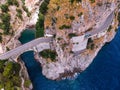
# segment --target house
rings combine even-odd
[[[84,35],[81,36],[73,37],[71,40],[73,46],[72,49],[73,52],[76,52],[86,49],[88,40],[87,38],[83,38],[86,36]]]

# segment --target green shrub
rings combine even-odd
[[[81,17],[83,14],[83,12],[80,12],[78,15],[78,17]]]
[[[14,5],[18,7],[19,7],[19,4],[17,0],[7,0],[8,5]]]
[[[2,35],[0,35],[0,43],[2,43]]]
[[[7,60],[2,61],[4,60],[0,60],[0,87],[1,89],[4,85],[5,90],[16,90],[15,87],[20,87],[21,85],[21,78],[19,77],[20,65],[16,63],[10,62]],[[1,71],[2,68],[2,73]]]
[[[22,16],[22,10],[20,9],[16,9],[17,13],[17,17],[21,19],[22,20],[23,19]]]
[[[95,0],[90,0],[91,3],[95,3]]]
[[[48,7],[47,9],[47,5],[48,5],[50,0],[44,0],[44,1],[41,5],[39,11],[39,16],[38,20],[36,24],[36,38],[41,37],[45,36],[44,35],[44,15],[46,14]]]
[[[73,4],[73,2],[76,0],[69,0],[70,3]]]
[[[28,17],[30,17],[31,13],[28,11],[28,7],[27,9],[26,6],[23,5],[22,7],[25,12],[26,12]]]
[[[89,49],[93,50],[95,46],[95,45],[92,39],[90,38],[89,37],[87,45],[87,49]]]
[[[61,26],[58,28],[62,30],[63,29],[70,29],[72,27],[69,25],[65,25],[65,24]]]
[[[117,17],[119,25],[120,25],[120,11],[118,14],[118,17]]]
[[[75,0],[78,2],[82,2],[82,0]]]
[[[29,87],[31,83],[31,81],[29,80],[25,80],[24,86],[29,88]]]
[[[48,8],[47,6],[48,6],[50,0],[46,0],[41,4],[40,8],[40,12],[43,14],[45,14],[47,12]]]
[[[7,13],[5,13],[1,15],[2,24],[1,22],[0,24],[0,28],[4,30],[4,34],[9,34],[9,30],[11,29],[10,22],[10,18],[11,18],[9,14]]]
[[[76,18],[74,16],[70,16],[70,20],[74,20]]]
[[[69,37],[70,38],[77,36],[75,33],[71,33],[68,35]]]
[[[8,6],[9,5],[5,4],[0,6],[3,13],[4,12],[8,12],[9,11]]]
[[[44,15],[40,13],[39,16],[39,18],[36,24],[36,38],[41,37],[45,36],[44,35]]]
[[[112,28],[112,26],[110,25],[107,31],[110,32]]]
[[[52,51],[48,49],[49,50],[45,50],[41,52],[40,53],[40,54],[42,57],[47,59],[48,58],[49,58],[53,61],[55,61],[57,54],[55,51]]]

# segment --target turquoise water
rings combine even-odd
[[[22,60],[24,61],[25,65],[27,68],[29,75],[34,87],[34,90],[120,90],[120,27],[119,29],[116,36],[115,37],[110,43],[105,45],[99,52],[97,56],[95,58],[92,63],[85,71],[78,75],[78,77],[74,80],[67,80],[69,79],[58,81],[53,81],[46,78],[42,75],[41,68],[40,64],[36,61],[35,62],[33,51],[26,52],[21,55]],[[31,32],[28,36],[28,38],[25,34],[25,39],[23,35],[22,37],[23,39],[20,38],[20,40],[27,40],[21,43],[25,43],[27,42],[30,35],[32,35]],[[32,38],[28,40],[30,40],[34,39],[34,36],[32,36]]]
[[[21,37],[20,36],[19,41],[23,44],[28,42],[34,39],[35,39],[35,30],[27,29],[23,31]]]

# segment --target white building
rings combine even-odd
[[[88,39],[83,38],[86,36],[84,35],[81,36],[74,37],[71,39],[72,45],[73,43],[72,51],[75,52],[80,51],[86,49],[87,45]]]

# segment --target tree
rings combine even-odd
[[[91,3],[95,3],[95,0],[90,0]]]
[[[74,16],[70,16],[70,20],[74,20],[76,18]]]
[[[40,12],[43,14],[45,14],[47,12],[48,8],[47,6],[48,6],[50,0],[46,0],[41,4],[40,8]]]
[[[0,35],[0,43],[2,43],[2,35]]]
[[[118,14],[118,17],[117,17],[119,25],[120,25],[120,11]]]
[[[82,0],[75,0],[78,2],[82,2]]]
[[[13,63],[12,62],[8,62],[4,69],[3,75],[4,77],[8,77],[8,78],[13,75]]]
[[[63,29],[70,29],[72,27],[69,25],[65,25],[65,24],[61,26],[58,28],[62,30]]]
[[[76,0],[69,0],[70,3],[73,4],[73,2]]]
[[[39,13],[39,18],[36,24],[36,37],[43,37],[44,35],[44,18],[43,14]]]
[[[53,61],[55,61],[57,54],[56,52],[48,49],[49,50],[45,50],[41,52],[40,53],[40,54],[42,57],[47,59],[48,58],[49,58]]]
[[[31,83],[31,81],[29,80],[25,80],[24,86],[27,87],[29,87]]]
[[[5,85],[5,90],[14,90],[14,86],[12,82],[11,81],[7,81]]]
[[[68,35],[69,37],[70,38],[77,36],[75,33],[71,33]]]
[[[22,16],[22,10],[20,9],[16,9],[17,13],[17,17],[21,19],[22,20],[23,19]]]
[[[11,27],[10,24],[10,18],[11,18],[9,14],[8,13],[4,13],[3,15],[2,13],[1,19],[3,23],[2,24],[0,27],[1,28],[3,29],[5,34],[8,34]]]
[[[7,4],[4,4],[0,6],[3,13],[4,12],[8,12],[9,11],[8,6]]]
[[[80,12],[78,15],[78,17],[81,17],[83,14],[83,12]]]
[[[4,60],[0,60],[0,73],[2,73],[4,69],[5,60],[4,62]]]
[[[17,5],[15,6],[19,7],[19,4],[17,0],[7,0],[8,5]]]

